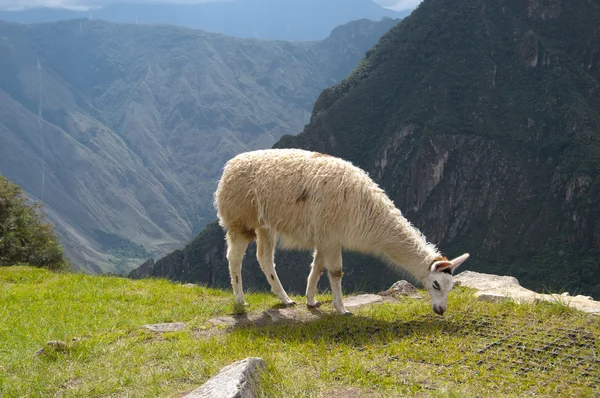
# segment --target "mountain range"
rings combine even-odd
[[[365,54],[398,20],[386,18],[378,22],[361,19],[336,28],[322,41],[297,43],[234,38],[218,34],[178,27],[110,23],[87,19],[28,25],[0,22],[0,173],[21,186],[30,197],[44,203],[49,218],[56,226],[67,256],[76,268],[96,273],[109,272],[124,273],[150,256],[161,256],[184,244],[214,218],[212,194],[224,162],[235,154],[249,149],[269,147],[284,134],[298,133],[308,121],[314,101],[323,89],[336,83],[348,74]]]
[[[196,4],[176,3],[115,3],[86,10],[77,10],[43,7],[9,11],[0,11],[0,20],[22,23],[54,22],[61,20],[89,18],[121,23],[158,24],[168,24],[203,30],[235,37],[295,41],[313,41],[325,39],[335,27],[358,19],[380,20],[385,17],[394,19],[406,17],[410,11],[397,12],[384,8],[370,0],[232,0],[230,1],[215,1]]]
[[[407,218],[449,257],[467,251],[472,258],[460,268],[517,277],[524,286],[541,291],[548,289],[600,297],[600,275],[597,264],[600,248],[600,0],[425,0],[412,14],[387,32],[343,81],[323,91],[315,103],[309,124],[297,135],[285,135],[273,146],[304,148],[341,157],[363,168],[381,185]],[[227,285],[227,275],[221,230],[213,223],[185,248],[157,261],[149,261],[131,275],[137,278],[145,274],[191,281],[204,269],[202,283]],[[344,254],[351,276],[344,274],[344,285],[348,290],[366,285],[372,290],[389,286],[381,285],[380,274],[390,268],[374,258],[355,263],[353,253]],[[310,262],[308,253],[281,252],[275,260],[285,289],[303,293]],[[253,254],[246,255],[244,267],[260,276]],[[221,270],[222,280],[206,281],[210,269]],[[266,281],[259,280],[256,286],[267,287]],[[356,263],[362,273],[356,274]]]

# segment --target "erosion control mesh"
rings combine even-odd
[[[576,377],[571,383],[583,384],[592,387],[600,387],[600,342],[591,332],[578,328],[554,327],[550,324],[539,323],[525,324],[515,322],[505,318],[467,318],[461,317],[456,319],[445,318],[443,329],[451,329],[453,334],[460,330],[464,330],[474,342],[475,350],[468,357],[448,363],[437,363],[433,360],[422,360],[421,362],[439,366],[464,365],[470,367],[471,363],[492,371],[497,367],[508,368],[517,375],[525,376],[530,372],[569,372]]]

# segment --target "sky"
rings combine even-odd
[[[87,9],[91,6],[99,6],[111,3],[120,2],[154,2],[158,3],[171,2],[176,2],[171,0],[123,0],[119,1],[111,0],[0,0],[0,9],[17,9],[39,7],[43,6],[50,7],[61,7],[73,9]],[[384,7],[399,11],[415,8],[422,0],[372,0]],[[222,0],[177,0],[176,3],[198,3],[214,1],[224,1]]]

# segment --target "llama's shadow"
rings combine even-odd
[[[268,335],[270,339],[281,341],[309,341],[322,340],[326,342],[358,346],[375,341],[392,341],[417,334],[424,337],[429,336],[437,336],[441,334],[454,335],[463,335],[472,332],[472,325],[453,322],[446,317],[440,317],[436,315],[424,315],[416,319],[377,320],[367,316],[357,315],[346,316],[314,308],[307,311],[297,311],[292,307],[282,307],[268,309],[260,314],[242,314],[234,316],[235,321],[228,329],[228,333],[243,333],[250,338]]]

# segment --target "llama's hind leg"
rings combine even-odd
[[[311,271],[308,278],[306,291],[307,307],[312,308],[318,307],[321,303],[315,300],[316,290],[317,284],[322,274],[325,264],[322,254],[317,250],[314,251],[313,261],[311,265]]]
[[[226,255],[228,260],[231,282],[236,302],[240,304],[247,305],[244,299],[241,270],[243,257],[249,243],[248,239],[242,235],[232,232],[228,232],[226,236],[227,242],[227,253]]]
[[[342,270],[342,255],[341,248],[337,249],[328,250],[324,257],[325,259],[325,267],[327,268],[333,297],[334,309],[340,314],[349,315],[352,313],[345,309],[342,298],[342,289],[341,281],[343,273]]]
[[[274,294],[276,294],[282,302],[287,305],[291,305],[295,304],[288,296],[281,283],[275,270],[274,256],[275,242],[275,236],[269,231],[263,228],[259,228],[256,230],[257,234],[257,256],[260,266],[268,281]]]

